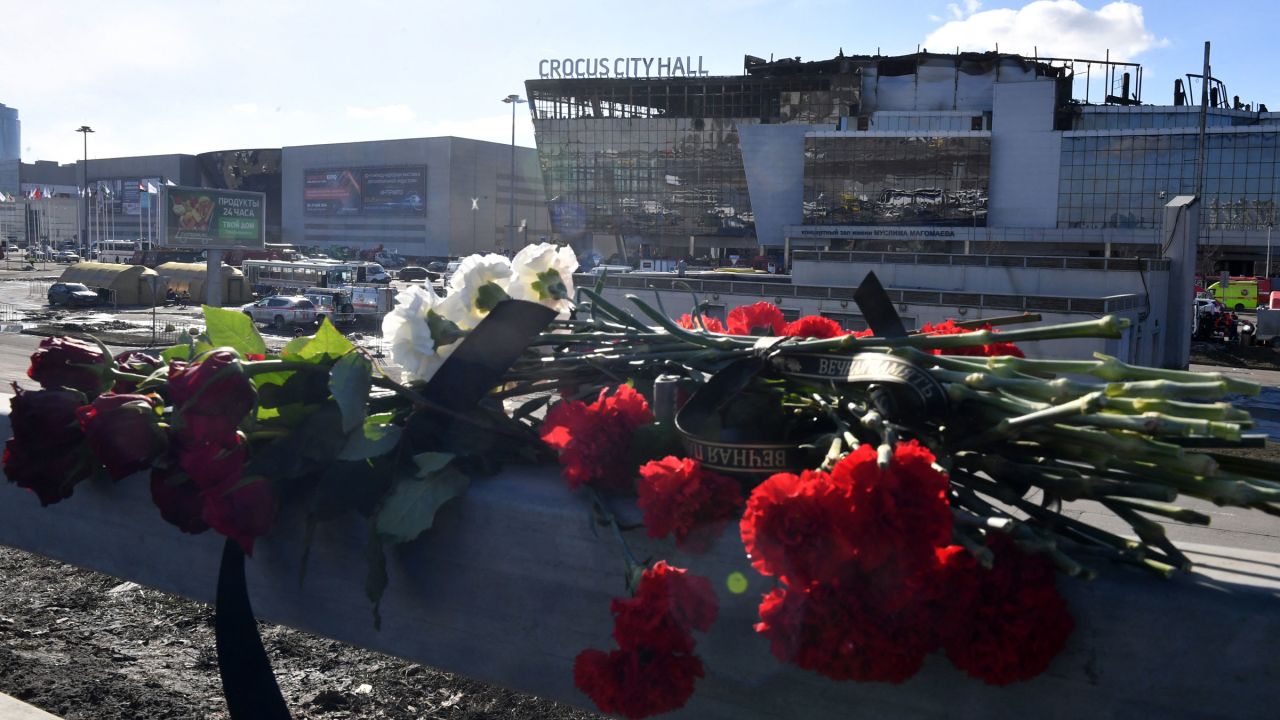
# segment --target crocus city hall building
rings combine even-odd
[[[1143,86],[1141,66],[1131,63],[1027,57],[994,53],[920,53],[902,56],[842,56],[820,61],[746,59],[741,76],[709,76],[700,57],[563,59],[540,64],[540,77],[526,82],[552,225],[560,238],[607,255],[619,250],[652,257],[781,255],[800,249],[1011,253],[1105,257],[1159,257],[1161,210],[1174,196],[1199,194],[1199,271],[1261,274],[1280,183],[1276,162],[1280,115],[1228,95],[1224,83],[1210,78],[1202,165],[1198,163],[1201,76],[1192,74],[1154,90]],[[1166,98],[1166,104],[1148,104],[1143,95]],[[1202,168],[1202,191],[1197,193],[1197,165]]]

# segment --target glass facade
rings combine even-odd
[[[539,122],[539,155],[554,228],[568,238],[588,231],[646,236],[663,235],[713,235],[744,236],[755,232],[745,174],[740,155],[737,125],[748,121],[723,119],[655,118],[651,119],[547,120]]]
[[[816,225],[847,225],[870,224],[985,226],[990,174],[990,136],[986,133],[951,136],[895,136],[849,135],[813,136],[806,138],[804,185],[804,223]]]
[[[593,233],[617,235],[647,243],[688,247],[689,237],[754,239],[755,225],[739,143],[738,125],[765,123],[821,123],[834,128],[859,97],[858,76],[844,60],[824,65],[823,73],[682,79],[530,80],[526,85],[531,101],[539,158],[553,226],[560,237],[571,241]]]
[[[208,152],[197,155],[203,185],[212,188],[260,192],[266,195],[266,230],[267,242],[276,243],[281,242],[282,234],[281,220],[282,186],[282,150],[273,148],[263,149],[248,149]]]
[[[1058,226],[1066,228],[1159,228],[1161,207],[1174,195],[1195,193],[1197,133],[1191,132],[1143,135],[1131,134],[1068,136],[1063,137],[1059,182]],[[1212,132],[1207,134],[1202,223],[1205,230],[1262,230],[1276,221],[1276,203],[1280,190],[1280,179],[1277,175],[1277,140],[1280,133],[1273,130],[1260,132]]]

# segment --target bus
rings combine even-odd
[[[351,264],[336,262],[296,261],[248,259],[243,261],[241,268],[247,284],[258,295],[276,294],[283,290],[298,292],[312,287],[335,288],[351,284],[356,281],[356,269]]]
[[[135,252],[148,249],[146,241],[104,240],[95,244],[93,249],[96,254],[95,260],[102,263],[133,264]]]

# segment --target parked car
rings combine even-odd
[[[97,292],[80,283],[70,283],[56,282],[48,290],[48,301],[51,306],[62,305],[73,307],[92,307],[98,305],[101,299]]]
[[[56,253],[54,257],[54,261],[61,263],[76,263],[80,262],[81,258],[78,254],[70,250],[64,250]]]
[[[429,278],[431,274],[428,269],[418,266],[407,266],[398,270],[397,278],[402,281],[425,280]]]
[[[311,325],[315,323],[317,314],[315,304],[304,296],[271,296],[242,307],[242,311],[258,323],[269,324],[278,329],[282,329],[289,325]]]

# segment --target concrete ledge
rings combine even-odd
[[[638,554],[665,557],[713,579],[722,603],[721,618],[698,645],[709,672],[680,718],[801,717],[1151,717],[1274,717],[1280,694],[1280,555],[1231,550],[1243,558],[1228,562],[1225,549],[1193,548],[1206,572],[1170,582],[1114,567],[1093,582],[1061,581],[1079,625],[1068,646],[1047,673],[1030,682],[998,690],[966,677],[935,656],[917,677],[900,686],[830,682],[773,660],[763,639],[750,632],[756,605],[771,583],[750,570],[737,537],[728,534],[705,556],[682,557],[665,545],[638,542]],[[608,535],[593,536],[583,502],[567,490],[555,469],[539,467],[476,481],[467,497],[447,505],[426,537],[391,553],[382,632],[372,629],[370,606],[363,594],[365,524],[357,518],[329,524],[318,529],[304,586],[298,583],[303,521],[299,513],[287,513],[247,566],[252,602],[262,618],[548,698],[588,707],[591,703],[572,687],[571,660],[584,647],[610,648],[609,598],[622,593],[619,554]],[[189,536],[164,523],[151,505],[146,480],[136,476],[125,481],[83,483],[69,501],[41,510],[35,497],[6,483],[0,485],[0,542],[209,603],[213,596],[222,540],[214,535]],[[731,572],[742,572],[750,581],[744,595],[730,595],[724,582]]]
[[[0,720],[61,720],[56,716],[15,699],[0,692]]]

